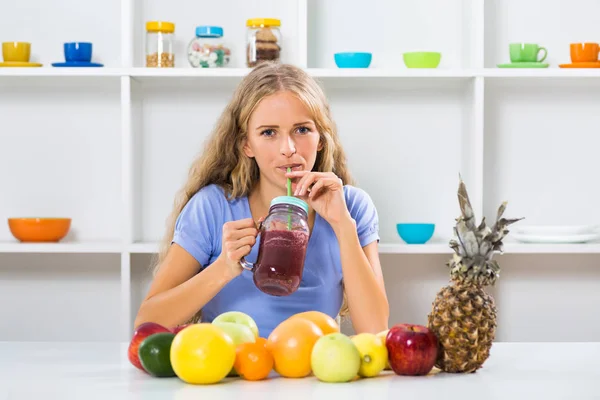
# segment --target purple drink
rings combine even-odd
[[[261,233],[260,243],[257,262],[255,263],[253,280],[255,284],[261,291],[274,296],[286,296],[295,292],[299,286],[302,277],[305,258],[309,236],[305,231],[299,230],[290,231],[286,230],[266,230]]]

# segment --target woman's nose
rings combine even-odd
[[[289,157],[295,153],[296,152],[295,148],[295,144],[290,136],[287,136],[283,138],[281,145],[281,154],[286,156]]]

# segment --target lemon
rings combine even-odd
[[[388,362],[388,352],[385,343],[385,339],[381,338],[374,334],[368,333],[361,333],[351,338],[351,339],[359,351],[361,358],[361,362],[358,375],[362,377],[372,377],[377,376],[380,372],[384,370]]]
[[[170,358],[173,370],[180,379],[189,384],[210,384],[220,382],[229,372],[235,363],[236,349],[234,343],[230,336],[217,326],[209,323],[197,323],[190,326],[176,334],[171,345]]]

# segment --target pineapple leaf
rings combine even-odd
[[[451,278],[456,281],[473,285],[494,285],[496,280],[499,276],[500,265],[492,258],[495,251],[503,252],[502,239],[510,232],[506,227],[524,218],[509,219],[502,217],[506,209],[507,202],[503,202],[498,209],[495,223],[491,228],[487,226],[484,216],[477,227],[474,214],[465,185],[461,177],[458,190],[458,198],[461,214],[457,219],[453,229],[455,236],[450,242],[450,246],[454,251],[452,259],[446,264],[450,269]]]
[[[459,203],[462,215],[462,219],[465,223],[469,229],[474,230],[475,226],[475,220],[473,211],[465,185],[461,177],[459,185],[458,194]]]
[[[497,212],[497,216],[496,220],[499,220],[502,216],[506,208],[507,202],[505,201],[501,203]]]

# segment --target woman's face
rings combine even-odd
[[[260,178],[275,186],[285,190],[287,181],[285,174],[289,166],[294,170],[312,170],[317,156],[317,151],[321,149],[319,133],[309,111],[300,100],[287,90],[263,98],[260,102],[249,119],[247,140],[244,151],[247,156],[255,158],[260,170]]]

